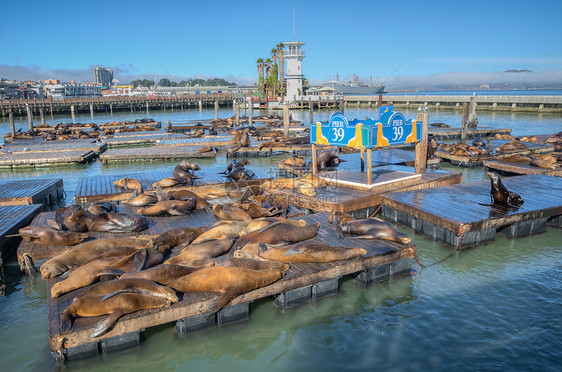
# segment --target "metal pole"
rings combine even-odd
[[[369,148],[367,150],[367,183],[368,185],[372,185],[372,150],[373,149]]]
[[[249,104],[248,114],[249,126],[252,127],[253,125],[253,102],[251,98],[250,97]]]
[[[461,127],[461,142],[465,144],[467,136],[468,118],[468,113],[469,109],[468,107],[468,103],[464,103],[463,106],[463,113]]]
[[[215,120],[218,120],[218,116],[219,106],[218,100],[217,99],[214,103],[215,116]]]

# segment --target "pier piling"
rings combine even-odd
[[[75,106],[73,105],[71,105],[71,113],[72,121],[75,122]]]
[[[26,104],[27,118],[29,126],[29,130],[32,131],[33,129],[33,117],[31,111],[31,109],[28,104]]]
[[[10,110],[9,113],[9,122],[11,133],[12,140],[14,138],[15,134],[15,129],[14,116],[12,110]]]
[[[312,125],[314,122],[314,103],[311,101],[310,100],[309,106],[310,122]]]
[[[44,108],[42,106],[39,110],[40,116],[41,124],[46,124],[44,112]]]
[[[415,172],[418,174],[422,174],[426,172],[427,166],[427,157],[428,125],[428,118],[429,114],[426,112],[420,115],[422,116],[422,128],[421,141],[416,144],[415,149]]]
[[[285,104],[283,107],[283,123],[284,133],[284,137],[288,137],[289,135],[289,109],[288,105]]]
[[[248,114],[249,126],[252,127],[253,125],[253,102],[250,97],[250,99],[248,102],[249,106],[248,110]]]
[[[218,120],[218,114],[219,106],[218,101],[215,101],[214,103],[215,119],[216,120]]]
[[[463,113],[461,127],[461,142],[465,144],[467,136],[468,118],[469,107],[468,103],[464,103],[463,106]]]

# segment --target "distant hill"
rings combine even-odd
[[[510,73],[517,73],[528,72],[533,73],[533,71],[526,69],[521,70],[517,70],[509,69],[511,70],[507,70],[503,72]]]

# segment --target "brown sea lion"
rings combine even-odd
[[[117,212],[117,207],[116,205],[109,202],[97,202],[92,204],[87,208],[88,212],[93,214],[96,215],[103,213],[113,212]]]
[[[237,207],[232,205],[222,204],[217,204],[212,207],[213,213],[216,217],[222,220],[232,220],[247,221],[251,221],[252,217],[248,213]]]
[[[234,251],[241,248],[247,244],[262,242],[271,245],[283,245],[296,243],[310,238],[316,235],[317,232],[320,227],[320,223],[317,223],[305,226],[296,226],[292,224],[283,222],[276,222],[261,229],[250,233],[241,237],[234,243],[233,250]]]
[[[40,268],[41,274],[43,279],[55,277],[69,270],[71,270],[95,259],[100,255],[108,251],[121,247],[131,247],[137,250],[144,248],[152,248],[153,244],[152,240],[140,237],[138,238],[120,238],[96,239],[88,242],[84,242],[70,249],[65,252],[46,261]]]
[[[275,141],[267,141],[259,144],[258,147],[259,150],[263,150],[265,148],[269,148],[270,150],[270,152],[273,148],[274,147],[278,147],[283,146],[283,144],[279,142]]]
[[[249,258],[270,260],[291,263],[330,262],[360,257],[366,255],[367,251],[363,249],[339,247],[326,244],[308,241],[304,241],[293,245],[281,247],[267,247],[264,243],[252,244],[247,245],[234,253],[234,257],[249,257]]]
[[[118,280],[111,280],[97,283],[91,286],[84,292],[77,297],[80,297],[94,295],[101,295],[103,296],[121,293],[134,293],[150,295],[167,299],[171,302],[174,303],[178,302],[178,298],[174,290],[166,286],[157,284],[157,283],[151,280],[143,278],[121,278]],[[102,298],[101,302],[107,300],[109,297]]]
[[[345,162],[345,160],[339,158],[338,150],[334,150],[322,150],[317,157],[317,165],[319,169],[324,169],[333,166],[338,166],[341,162]]]
[[[153,267],[139,271],[125,273],[120,276],[119,280],[138,278],[148,279],[163,285],[168,286],[176,280],[191,273],[200,269],[202,267],[191,267],[180,265],[162,263]],[[207,265],[212,266],[216,264],[212,262]]]
[[[533,154],[532,156],[533,158],[545,161],[548,163],[555,164],[557,163],[557,158],[550,154]]]
[[[444,123],[442,123],[438,122],[440,123],[435,123],[429,124],[430,126],[444,128],[448,128],[451,126]]]
[[[106,275],[110,272],[109,268],[113,269],[119,275],[124,272],[139,271],[162,263],[165,253],[161,251],[152,249],[146,249],[142,249],[134,252],[123,257],[119,256],[114,256],[106,257],[112,253],[107,252],[96,259],[73,270],[67,278],[54,284],[51,288],[51,296],[54,298],[71,291],[88,285],[98,281],[102,274]],[[119,251],[129,251],[126,249],[118,248]]]
[[[130,199],[122,201],[121,203],[126,205],[139,207],[154,204],[158,201],[158,199],[154,193],[148,192],[144,192],[139,195],[137,191],[135,191]]]
[[[224,172],[218,172],[218,174],[227,174],[231,172],[233,168],[237,163],[238,161],[236,159],[232,159],[234,160],[231,160],[226,169]]]
[[[234,181],[247,180],[252,178],[254,174],[250,171],[245,170],[243,167],[234,167],[232,171],[227,175],[227,177]]]
[[[72,205],[67,207],[59,207],[55,212],[55,220],[51,224],[52,219],[48,221],[49,225],[52,227],[63,230],[69,230],[65,223],[66,219],[81,208],[80,206],[76,205]]]
[[[8,235],[5,237],[11,237],[20,236],[24,239],[35,243],[56,246],[72,246],[80,243],[88,237],[88,234],[65,231],[60,231],[48,226],[29,226],[19,229],[18,234],[12,235]]]
[[[242,131],[240,138],[240,145],[243,147],[250,147],[250,139],[249,134],[250,128],[244,128]]]
[[[122,179],[114,181],[113,182],[114,185],[120,187],[124,188],[128,190],[139,190],[140,194],[143,191],[143,187],[141,182],[137,180],[130,178],[122,178]]]
[[[194,171],[198,170],[202,170],[201,169],[198,165],[187,160],[182,160],[175,168],[173,172],[174,177],[180,179],[181,179],[185,177],[190,177],[192,176]]]
[[[196,200],[196,209],[206,209],[211,208],[211,204],[207,202],[207,200],[199,196],[199,195],[192,191],[188,190],[179,190],[175,191],[171,191],[169,192],[171,196],[172,196],[174,200],[184,200],[185,197],[194,197]]]
[[[142,231],[148,228],[149,222],[145,217],[135,214],[119,212],[102,213],[98,215],[94,215],[82,209],[79,209],[72,215],[66,219],[65,223],[69,230],[81,232],[87,231],[108,232],[125,232]]]
[[[242,147],[241,142],[242,131],[238,130],[239,131],[235,131],[234,138],[230,140],[227,146],[227,149],[232,152],[232,151],[236,151]]]
[[[344,233],[354,235],[358,238],[375,239],[379,239],[393,241],[403,244],[409,244],[411,241],[410,237],[406,234],[396,229],[388,222],[371,218],[356,220],[350,215],[346,213],[336,211],[332,211],[329,217],[330,222],[337,226],[336,229],[336,236],[341,239],[344,238]]]
[[[162,180],[152,184],[152,187],[156,189],[158,186],[162,188],[178,186],[187,185],[187,186],[192,185],[193,181],[192,183],[193,176],[184,178],[167,177],[163,179]]]
[[[263,207],[257,203],[253,202],[247,202],[243,203],[238,203],[238,207],[249,215],[250,215],[252,219],[265,217],[269,217],[276,216],[282,213],[283,211],[274,207],[267,208]]]
[[[305,165],[305,161],[301,158],[297,156],[292,156],[294,157],[288,158],[283,160],[282,163],[289,166],[298,167],[304,167]]]
[[[504,185],[498,173],[494,172],[487,172],[491,182],[491,205],[505,205],[510,207],[519,208],[524,202],[522,198],[517,194],[513,192],[508,191]]]
[[[291,220],[279,217],[263,217],[261,218],[255,219],[249,223],[247,227],[240,232],[240,236],[243,236],[249,233],[254,231],[259,230],[276,222],[284,222],[293,224],[296,226],[306,226],[306,220]]]
[[[195,152],[198,153],[214,152],[216,153],[217,151],[215,147],[211,145],[204,145],[204,146],[200,148]]]
[[[193,243],[197,243],[205,240],[216,239],[220,238],[225,235],[234,237],[238,238],[240,235],[240,231],[247,227],[248,221],[223,220],[215,223],[207,230],[194,240]]]
[[[159,201],[153,205],[138,209],[136,212],[144,216],[151,216],[172,215],[176,216],[189,214],[196,209],[196,199],[193,197],[185,197],[184,200],[167,200]]]
[[[270,284],[282,278],[284,273],[279,270],[255,270],[237,267],[213,266],[203,268],[174,282],[170,286],[175,289],[182,292],[218,292],[218,294],[213,300],[207,309],[203,312],[205,317],[213,314],[226,305],[231,298],[235,296]]]
[[[172,264],[187,265],[191,261],[200,260],[208,258],[213,258],[227,253],[230,249],[236,238],[228,236],[223,236],[222,238],[204,241],[198,243],[186,244],[178,247],[177,249],[180,250],[179,254],[168,259],[163,263]]]
[[[499,158],[498,161],[504,163],[527,164],[530,164],[530,158],[527,156],[519,154],[515,154],[505,157]]]
[[[97,324],[89,338],[99,337],[103,334],[122,316],[139,310],[159,308],[167,307],[171,305],[171,301],[167,299],[150,295],[133,293],[120,293],[104,301],[100,301],[104,296],[100,295],[84,296],[72,302],[63,312],[61,316],[61,327],[63,331],[69,331],[72,326],[72,318],[79,317],[88,317],[106,315],[110,316]]]
[[[542,159],[534,158],[536,157],[531,157],[530,165],[546,169],[551,169],[553,170],[557,168],[555,163]]]
[[[196,228],[184,227],[170,230],[163,233],[153,239],[155,247],[175,247],[181,244],[188,244],[190,243],[205,231],[207,230],[207,227]]]

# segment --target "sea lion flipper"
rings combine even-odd
[[[215,296],[211,303],[203,315],[203,317],[207,317],[217,312],[229,301],[232,296],[227,292],[218,292],[220,293],[216,296]]]
[[[134,288],[126,288],[128,289],[124,289],[113,292],[106,295],[99,300],[99,302],[101,302],[105,301],[114,296],[118,294],[125,293],[132,293],[136,292]]]
[[[285,250],[284,256],[287,256],[295,254],[301,254],[305,252],[307,250],[301,245],[297,245],[294,245],[286,251]]]
[[[57,222],[55,220],[49,219],[47,221],[47,225],[57,230],[62,230],[61,225]]]
[[[344,239],[345,236],[343,230],[342,231],[341,226],[337,226],[336,229],[336,237],[339,239]]]
[[[110,267],[105,269],[104,270],[97,273],[97,274],[99,277],[104,276],[110,276],[119,277],[125,273],[126,272],[120,269]]]
[[[135,271],[138,272],[144,269],[146,266],[148,259],[148,252],[146,248],[143,248],[136,253],[134,257]]]
[[[103,334],[122,316],[122,312],[116,312],[112,313],[106,318],[98,322],[89,337],[92,338],[98,337]]]

